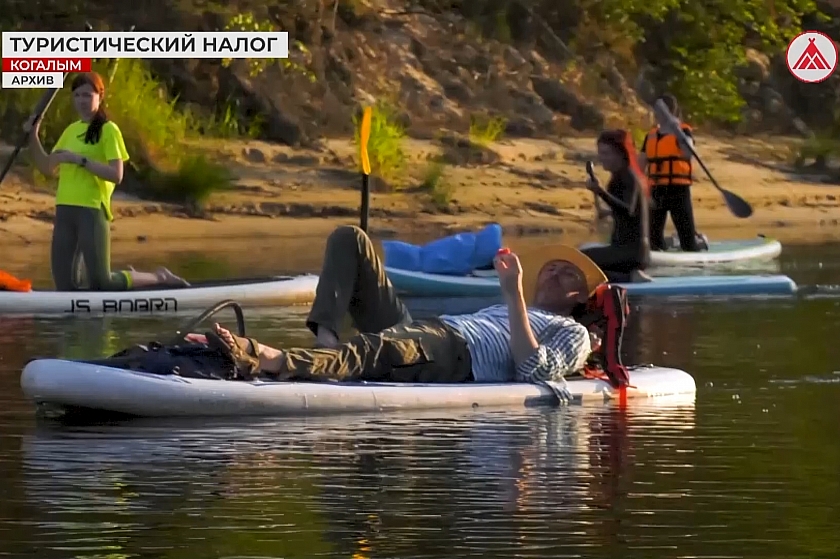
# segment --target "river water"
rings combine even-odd
[[[0,557],[107,559],[172,557],[219,558],[433,558],[470,557],[779,558],[840,556],[837,532],[840,492],[840,300],[830,293],[840,277],[840,246],[787,247],[777,269],[804,285],[827,286],[828,293],[789,299],[694,301],[643,301],[635,306],[625,347],[628,361],[678,367],[693,373],[699,386],[696,400],[670,400],[654,406],[633,402],[625,412],[611,406],[243,421],[127,421],[102,425],[69,425],[37,419],[19,390],[19,373],[26,360],[34,355],[82,357],[112,353],[132,343],[152,340],[177,327],[170,318],[64,319],[0,318]],[[164,259],[193,277],[277,272],[258,252],[230,251],[207,257],[181,254],[138,260],[137,266]],[[305,308],[248,313],[251,332],[262,341],[279,344],[312,343],[302,326]],[[292,267],[317,270],[317,252],[310,247]],[[35,264],[11,270],[44,279],[49,272]]]

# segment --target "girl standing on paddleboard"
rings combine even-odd
[[[78,268],[84,264],[90,291],[124,291],[159,285],[186,286],[187,282],[162,266],[155,273],[130,270],[112,272],[110,265],[110,223],[113,219],[110,202],[116,184],[121,183],[124,175],[124,164],[129,158],[120,129],[115,123],[109,120],[102,105],[105,89],[101,76],[94,72],[77,74],[71,85],[74,106],[80,118],[65,129],[50,154],[46,153],[39,137],[40,119],[29,120],[23,128],[29,135],[29,145],[35,165],[45,176],[52,177],[58,169],[58,182],[51,252],[51,269],[57,291],[73,291],[81,288],[76,279],[80,274]]]
[[[587,187],[608,205],[613,218],[613,230],[609,246],[589,248],[582,251],[598,265],[611,282],[622,283],[634,281],[651,281],[642,271],[648,266],[650,255],[648,202],[644,187],[644,176],[638,167],[637,156],[631,135],[625,130],[608,130],[601,133],[597,141],[598,158],[603,168],[612,174],[605,190],[593,173],[588,177]]]

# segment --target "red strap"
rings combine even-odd
[[[583,374],[584,378],[594,379],[598,380],[602,380],[610,382],[609,376],[599,370],[595,369],[591,369],[585,368]]]
[[[582,374],[584,378],[600,380],[613,384],[611,378],[605,373],[599,369],[585,368]],[[617,389],[620,395],[623,393],[626,400],[626,388],[637,389],[637,387],[628,383],[629,384],[623,384]]]
[[[615,286],[608,286],[608,288],[600,292],[602,310],[606,319],[606,327],[603,345],[605,352],[605,367],[614,387],[618,388],[629,383],[629,373],[621,360],[621,341],[625,324],[625,319],[629,311],[628,305],[622,288]]]
[[[619,286],[608,284],[602,284],[595,291],[589,299],[585,315],[576,317],[582,323],[588,327],[595,325],[601,329],[602,339],[599,348],[593,348],[593,358],[585,369],[583,374],[587,378],[593,378],[606,381],[615,389],[630,387],[630,377],[629,372],[622,362],[621,355],[621,344],[627,317],[630,311],[625,289]]]

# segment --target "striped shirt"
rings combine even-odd
[[[458,331],[466,340],[472,363],[472,371],[477,382],[525,382],[560,381],[566,375],[582,369],[591,350],[590,338],[586,328],[570,318],[531,308],[527,312],[530,325],[538,344],[536,351],[519,365],[515,365],[510,345],[511,339],[508,306],[503,304],[489,307],[472,314],[439,316],[441,320]]]

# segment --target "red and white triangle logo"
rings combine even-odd
[[[823,33],[814,31],[806,31],[794,38],[788,46],[786,54],[787,67],[793,76],[804,83],[819,83],[829,78],[836,69],[838,60],[838,49],[833,40]]]

